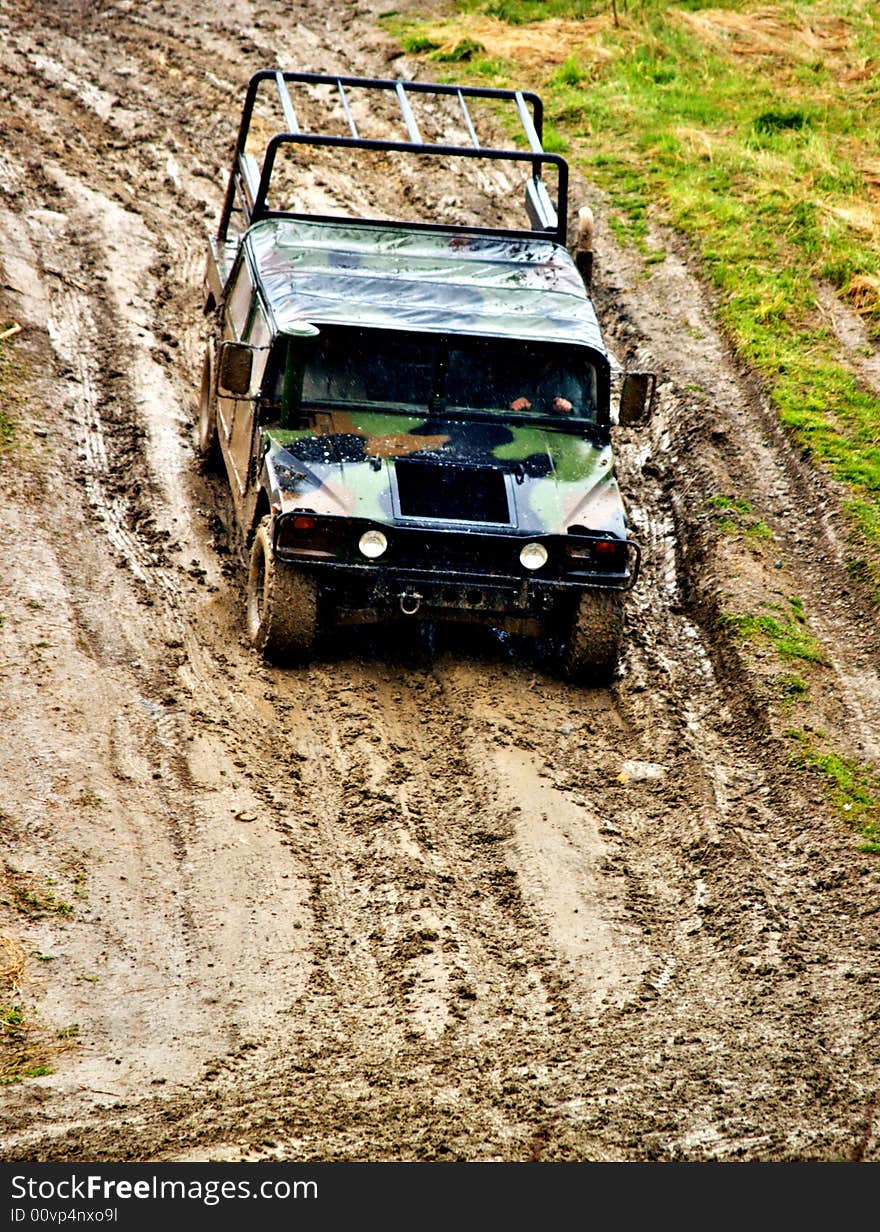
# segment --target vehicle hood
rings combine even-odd
[[[264,476],[276,511],[300,509],[390,523],[414,520],[514,533],[564,533],[575,527],[626,536],[625,514],[615,477],[610,446],[568,425],[558,428],[526,423],[515,425],[447,417],[428,418],[370,411],[320,412],[309,429],[264,429]]]

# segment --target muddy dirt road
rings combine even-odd
[[[15,346],[31,392],[18,409],[19,445],[0,458],[0,642],[2,894],[0,932],[26,959],[16,995],[55,1043],[50,1074],[0,1089],[0,1158],[8,1160],[878,1160],[880,867],[828,801],[817,778],[792,763],[782,710],[768,702],[775,664],[718,635],[718,612],[768,596],[800,596],[827,657],[788,725],[832,732],[842,753],[878,763],[880,727],[877,615],[846,573],[837,495],[786,445],[752,382],[732,365],[703,294],[673,236],[650,278],[615,248],[598,195],[597,303],[616,355],[644,358],[661,374],[660,404],[649,432],[618,435],[621,474],[646,565],[627,615],[629,641],[620,677],[609,691],[572,688],[522,648],[492,636],[440,631],[432,647],[416,636],[347,634],[307,669],[266,667],[242,638],[241,576],[223,530],[221,490],[199,470],[192,423],[202,350],[201,281],[206,236],[217,218],[245,82],[261,67],[427,77],[375,29],[376,5],[189,0],[0,0],[0,241],[3,318],[24,326]],[[775,536],[768,551],[718,533],[704,501],[719,491],[747,499]]]

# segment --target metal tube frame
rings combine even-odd
[[[224,242],[237,192],[241,194],[242,205],[248,225],[268,216],[315,217],[288,211],[273,211],[267,203],[270,182],[278,150],[287,145],[330,147],[526,163],[532,164],[532,186],[542,189],[541,169],[544,164],[555,166],[558,174],[558,200],[552,225],[520,229],[463,227],[454,225],[425,223],[405,225],[431,230],[476,232],[516,237],[531,236],[538,230],[565,246],[567,233],[568,164],[561,156],[542,150],[543,102],[534,92],[424,82],[303,73],[279,69],[259,70],[249,81],[235,148],[233,166],[223,206],[217,239]],[[410,141],[379,140],[361,137],[350,109],[344,87],[380,90],[395,95]],[[252,198],[242,167],[252,117],[260,86],[267,81],[275,84],[288,130],[274,134],[267,145],[256,195]],[[352,135],[343,137],[300,129],[287,86],[287,82],[311,85],[327,85],[336,87]],[[473,146],[448,145],[422,141],[409,99],[410,94],[448,96],[458,101]],[[481,146],[465,100],[469,98],[506,101],[514,103],[529,145],[529,151]],[[360,219],[378,225],[399,220]]]

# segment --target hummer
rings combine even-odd
[[[571,679],[604,684],[614,677],[623,638],[623,598],[639,576],[640,547],[631,539],[612,454],[612,365],[589,293],[592,267],[592,216],[586,207],[578,215],[571,252],[567,246],[568,164],[542,146],[542,100],[530,92],[409,81],[330,76],[266,69],[250,79],[218,230],[208,243],[204,312],[212,327],[202,368],[198,438],[204,461],[225,471],[247,564],[246,628],[252,644],[271,659],[306,659],[321,634],[343,624],[397,620],[478,621],[556,645],[562,669]],[[525,180],[521,227],[312,214],[289,207],[281,165],[288,152],[315,158],[317,150],[413,157],[426,176],[441,162],[502,163]],[[514,108],[526,147],[481,145],[472,111],[476,103]],[[647,420],[655,393],[652,373],[624,373],[616,422],[632,426]],[[416,111],[425,105],[450,109],[460,122],[461,143],[424,139]],[[393,104],[399,114],[400,136],[366,137],[359,126],[364,102]],[[325,101],[323,126],[302,128],[293,99],[296,90]],[[558,193],[554,204],[544,177],[549,169]],[[268,133],[257,158],[253,140]]]

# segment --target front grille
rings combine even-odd
[[[395,465],[400,513],[405,517],[507,525],[511,523],[509,501],[503,472],[497,469],[430,463],[412,460],[398,460]]]
[[[486,537],[476,534],[448,532],[433,533],[413,530],[405,531],[398,527],[394,539],[394,553],[389,559],[396,565],[407,568],[482,574],[501,573],[519,575],[523,572],[517,560],[522,540],[500,536]]]

